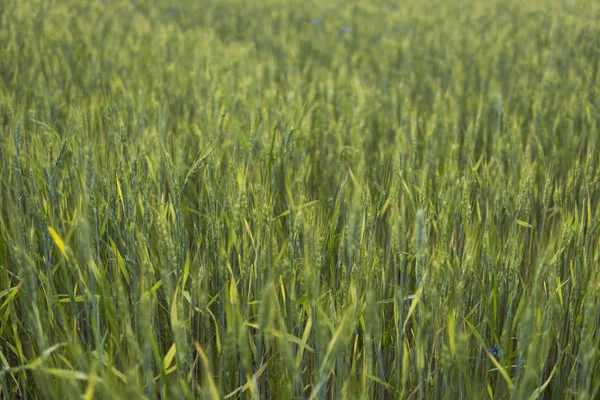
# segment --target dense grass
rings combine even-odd
[[[600,396],[600,106],[599,96],[600,6],[595,0],[340,1],[129,1],[1,0],[0,13],[0,397],[29,399],[248,398],[380,399],[395,398],[594,399]]]

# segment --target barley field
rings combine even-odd
[[[1,0],[0,11],[0,399],[599,399],[600,393],[600,3],[593,0],[359,0],[318,2],[313,0]]]

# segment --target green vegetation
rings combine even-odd
[[[181,399],[185,398],[438,399],[595,399],[600,397],[600,20],[600,3],[592,0],[467,0],[349,1],[252,0],[152,1],[1,0],[0,13],[0,397],[11,399]]]

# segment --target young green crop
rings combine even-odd
[[[108,2],[5,0],[0,3],[0,283],[0,397],[12,399],[303,398],[368,399],[409,398],[592,399],[600,397],[600,137],[599,68],[600,5],[593,1],[401,1],[180,1],[120,0]]]

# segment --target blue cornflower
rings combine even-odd
[[[496,357],[497,358],[499,358],[500,354],[501,354],[499,350],[498,344],[494,344],[494,346],[493,347],[488,349],[488,351],[492,353],[492,355]],[[502,355],[504,355],[507,353],[503,352],[502,351]]]
[[[323,23],[323,21],[319,19],[316,19],[312,21],[312,24],[317,25],[322,25]]]
[[[348,32],[350,29],[351,28],[344,26],[346,27],[342,27],[341,30],[341,32],[344,33]]]

